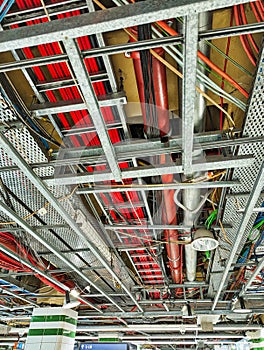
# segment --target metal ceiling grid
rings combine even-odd
[[[224,6],[230,5],[230,1],[211,2],[201,1],[191,1],[189,0],[184,2],[184,6],[176,6],[170,1],[165,4],[155,1],[150,1],[146,8],[141,4],[136,4],[136,10],[132,17],[128,9],[119,10],[115,9],[106,15],[104,14],[98,15],[96,26],[92,17],[87,14],[80,16],[80,20],[77,27],[71,19],[56,21],[45,24],[40,24],[36,31],[37,35],[33,44],[33,40],[29,28],[22,28],[18,30],[18,37],[14,37],[11,30],[8,30],[9,34],[4,31],[4,37],[0,37],[0,50],[6,49],[6,44],[10,42],[13,49],[22,48],[22,38],[26,39],[24,45],[33,45],[46,43],[46,40],[51,41],[51,34],[61,38],[67,53],[67,61],[71,64],[74,74],[70,78],[70,85],[62,85],[66,82],[58,81],[52,90],[67,86],[72,86],[78,80],[82,92],[84,103],[80,102],[82,107],[87,107],[95,123],[95,128],[100,138],[102,147],[100,149],[105,156],[102,162],[108,161],[110,165],[110,170],[105,175],[101,167],[97,167],[100,172],[93,174],[82,173],[83,168],[77,176],[75,167],[70,176],[64,175],[60,178],[52,179],[53,172],[53,168],[47,168],[40,165],[48,159],[25,159],[30,163],[40,163],[32,173],[30,167],[25,167],[20,160],[19,166],[27,176],[28,174],[35,185],[39,181],[39,177],[44,179],[50,191],[58,198],[68,195],[70,191],[59,185],[64,183],[75,184],[108,180],[120,180],[122,177],[129,179],[133,176],[140,185],[140,181],[136,178],[146,175],[166,174],[167,172],[171,172],[175,173],[180,172],[188,175],[194,171],[239,167],[239,171],[234,170],[233,182],[222,183],[222,186],[237,185],[237,180],[243,179],[243,173],[247,173],[240,168],[251,165],[256,171],[252,177],[253,180],[256,177],[257,167],[252,156],[251,150],[255,149],[255,145],[261,147],[259,143],[255,143],[254,147],[250,145],[242,145],[237,156],[231,156],[229,160],[226,158],[221,159],[218,157],[211,162],[205,164],[206,160],[197,165],[192,162],[191,153],[187,151],[192,149],[193,135],[193,119],[191,118],[194,107],[195,83],[195,71],[191,69],[196,62],[196,50],[192,50],[190,46],[197,46],[199,37],[197,26],[197,15],[191,12],[196,9],[198,11],[218,8]],[[183,164],[171,164],[152,170],[146,167],[145,169],[138,169],[137,164],[133,163],[134,169],[119,169],[119,155],[116,148],[113,144],[108,135],[107,128],[107,124],[100,110],[100,100],[95,94],[92,87],[93,80],[92,75],[89,76],[84,65],[85,59],[85,55],[76,44],[75,37],[81,34],[83,35],[92,32],[97,32],[101,24],[100,30],[107,31],[124,26],[133,25],[143,22],[153,21],[157,19],[166,17],[169,12],[170,18],[173,12],[175,16],[180,14],[185,15],[188,11],[184,40],[187,45],[184,60],[185,64],[184,68],[186,72],[189,72],[192,79],[184,79],[184,91],[185,91],[183,108],[188,106],[189,109],[185,111],[183,120],[184,130],[183,144],[184,154],[184,159]],[[105,314],[106,317],[129,317],[133,318],[142,317],[141,313],[129,313],[132,306],[137,307],[139,311],[148,310],[149,312],[144,313],[144,317],[155,317],[164,316],[181,315],[181,309],[175,310],[173,303],[161,303],[163,307],[162,311],[157,311],[156,307],[150,299],[148,304],[144,297],[142,301],[136,300],[135,293],[131,293],[131,289],[134,285],[134,283],[119,259],[109,252],[108,243],[102,239],[105,233],[103,227],[98,224],[88,215],[88,221],[85,217],[87,213],[81,202],[74,194],[69,200],[61,202],[61,207],[57,206],[48,213],[50,216],[45,217],[50,225],[54,224],[58,225],[63,224],[67,224],[67,228],[61,227],[54,227],[53,231],[70,245],[74,248],[75,252],[67,252],[68,247],[54,239],[54,235],[51,231],[47,231],[42,229],[38,231],[41,237],[44,238],[57,248],[60,252],[63,251],[64,256],[80,269],[90,280],[95,281],[99,289],[99,299],[103,298],[102,303],[106,305],[109,301],[114,307],[110,307]],[[150,267],[155,263],[156,256],[152,257],[144,246],[144,252],[140,249],[131,250],[131,244],[149,245],[149,240],[155,241],[159,229],[165,229],[163,224],[161,228],[153,226],[150,230],[143,226],[139,232],[131,233],[137,237],[128,236],[130,233],[129,220],[122,222],[119,228],[118,220],[112,220],[108,222],[108,228],[112,230],[111,226],[116,230],[117,240],[114,240],[115,245],[120,246],[122,250],[128,254],[130,261],[136,272],[138,277],[133,276],[134,281],[138,283],[143,289],[149,284],[156,286],[168,287],[168,282],[165,270],[162,261],[154,265],[157,275],[154,274],[154,269]],[[135,212],[136,208],[145,208],[144,217],[140,217],[140,223],[153,225],[153,223],[158,226],[161,222],[155,222],[148,207],[144,191],[134,191],[138,197],[133,201],[132,209],[123,202],[119,207],[111,200],[107,202],[102,199],[106,192],[108,196],[111,199],[111,187],[103,193],[100,193],[100,182],[99,185],[98,193],[92,188],[90,189],[91,193],[96,195],[97,201],[106,217],[111,215],[113,209],[118,211],[122,214],[126,213],[130,214]],[[42,188],[43,183],[36,189],[20,171],[11,171],[4,173],[7,178],[12,178],[13,174],[19,174],[19,180],[23,179],[36,193],[37,199],[32,207],[37,209],[42,207],[46,200],[47,192]],[[60,257],[53,254],[48,254],[48,249],[34,240],[32,244],[41,252],[46,254],[44,256],[62,269],[68,269],[69,266],[67,262],[60,259]],[[226,226],[229,239],[231,239],[234,229],[240,227],[234,224],[231,229],[227,226],[235,218],[227,215],[226,210],[234,211],[237,207],[232,203],[227,202],[223,221]],[[218,308],[211,313],[231,313],[229,301],[224,305],[218,302]],[[115,120],[124,128],[124,134],[126,134],[125,120],[122,114],[122,104],[118,104],[117,109],[119,114],[119,118]],[[39,93],[44,86],[41,82],[36,83],[31,80],[31,86]],[[224,256],[228,258],[224,241],[216,255],[221,251],[221,258]],[[61,210],[62,206],[65,210],[65,214],[70,216],[78,224],[73,225],[71,220],[61,216]],[[35,115],[43,113],[54,113],[55,109],[42,111],[37,107],[34,109]],[[125,295],[121,297],[117,297],[111,294],[117,294],[119,290],[118,282],[123,282],[126,288],[121,284],[121,291]],[[84,233],[91,232],[92,228],[101,232],[99,236],[88,236]],[[212,300],[206,309],[202,304],[199,311],[214,309],[216,305],[212,305]],[[84,248],[86,239],[90,240],[89,251],[77,251]],[[86,286],[81,275],[77,276],[75,274],[74,279],[84,286]],[[33,62],[29,60],[22,62],[23,71],[25,67],[29,68]],[[113,274],[106,268],[105,260],[112,268],[112,259],[114,262]],[[133,158],[128,147],[127,156],[122,160],[129,161]],[[215,258],[212,271],[220,270],[217,264],[217,258]],[[210,283],[210,288],[215,288],[215,278],[213,274]],[[185,303],[188,298],[185,294],[185,288],[183,288],[183,299],[178,301]],[[88,188],[78,189],[78,192],[87,195]],[[30,202],[28,193],[23,193],[26,203]],[[106,76],[111,82],[111,69],[110,67]],[[257,135],[253,132],[248,134],[244,132],[244,136],[246,135],[252,137]],[[75,102],[66,108],[77,109],[77,105],[73,106]],[[15,148],[20,149],[17,140],[14,140]],[[34,220],[28,222],[32,225],[40,225]],[[55,116],[54,125],[58,129],[58,121]],[[17,206],[20,215],[24,216],[25,213]],[[8,161],[1,166],[5,165],[9,166],[14,164]],[[258,93],[258,99],[263,98],[263,93]],[[145,239],[139,239],[140,234],[146,235]],[[204,289],[200,289],[201,298],[203,298]],[[47,34],[45,39],[44,33],[47,29],[51,29]],[[246,202],[241,200],[242,206],[246,208]],[[136,217],[133,217],[133,224],[137,224]],[[146,263],[147,269],[145,268],[144,255],[146,253]],[[87,263],[88,268],[84,266],[82,258]],[[243,3],[246,1],[235,1],[231,3]],[[58,108],[62,108],[66,107],[56,103]],[[66,131],[60,129],[58,134],[62,134]],[[74,135],[68,135],[70,138],[81,130],[77,129]],[[104,60],[108,60],[108,55],[103,55]],[[234,192],[239,189],[244,185],[234,188]],[[22,190],[22,193],[27,188],[19,188],[18,192]],[[105,276],[109,283],[102,282]],[[236,218],[240,220],[241,214],[237,214]],[[120,310],[119,314],[114,312],[116,308]],[[114,82],[112,82],[112,90],[115,90]],[[191,142],[186,142],[191,134]],[[41,102],[45,108],[43,96]],[[258,108],[262,108],[262,104],[259,102]],[[84,164],[92,159],[88,157]],[[21,132],[16,137],[16,139],[21,137]],[[97,280],[98,275],[102,275],[101,279]],[[161,299],[161,292],[156,295]],[[260,155],[257,153],[260,157],[264,157],[260,150]],[[43,194],[39,196],[40,187]],[[254,221],[253,215],[249,225]],[[100,253],[103,260],[103,264],[100,260]],[[87,7],[91,7],[90,0]],[[263,137],[261,131],[258,136]],[[231,145],[232,140],[226,144]],[[109,60],[106,66],[109,67]],[[12,140],[9,134],[6,135]],[[116,129],[116,124],[112,126]],[[76,164],[81,164],[77,160]],[[34,178],[34,174],[39,175]],[[129,196],[133,196],[132,191]],[[78,230],[78,225],[82,233]],[[89,268],[94,268],[94,270],[89,270]],[[193,92],[188,94],[189,90]],[[196,302],[194,299],[190,302]],[[140,255],[141,259],[137,260]],[[111,54],[111,50],[107,53]],[[53,80],[49,83],[53,84]],[[4,140],[1,144],[5,144]],[[244,152],[240,150],[244,148]],[[128,224],[126,228],[124,224]],[[126,315],[123,311],[127,311]],[[65,111],[61,109],[60,112]],[[81,209],[79,212],[77,208]],[[83,176],[82,180],[79,179]],[[233,238],[235,242],[235,236]]]
[[[76,55],[78,56],[78,52]],[[78,57],[78,59],[79,59],[79,58]],[[97,109],[98,111],[98,108]]]
[[[79,244],[83,247],[85,244],[85,242],[80,243],[79,237],[75,237],[77,235],[72,232],[74,231],[67,229],[59,229],[60,237],[62,239],[70,245],[78,249]],[[87,263],[92,262],[95,266],[99,265],[97,261],[95,264],[96,259],[92,258],[90,253],[83,253],[79,255],[84,255],[80,261],[76,256],[74,260],[77,264],[76,266],[82,267],[84,263],[84,258],[87,258]],[[98,236],[96,241],[92,239],[93,243],[99,248],[100,248],[109,261],[112,260],[111,254],[110,254],[108,249],[104,249],[105,245],[102,241],[98,241]],[[39,231],[43,233],[42,236],[49,240],[50,238],[50,242],[55,242],[57,243],[53,233],[57,233],[55,228],[52,232],[48,231]],[[55,224],[63,223],[60,216],[53,216],[49,215],[49,221],[47,224],[55,223]],[[62,203],[65,208],[70,216],[74,216],[74,211],[73,207],[69,205],[68,200]],[[42,175],[44,177],[51,174],[45,172],[45,168],[38,167],[35,171],[38,175]],[[121,278],[127,281],[126,271],[125,273],[123,270],[122,268],[117,271]],[[61,192],[60,196],[65,195],[65,188],[62,192],[57,186],[51,186],[50,189],[56,190],[56,197],[58,197],[57,190]],[[50,256],[52,262],[58,266],[62,266],[60,260],[53,256]],[[57,248],[61,250],[65,250],[65,244],[61,243]],[[111,281],[112,278],[105,271],[105,278],[107,278]],[[93,274],[93,279],[95,280],[99,279],[97,275]],[[32,161],[34,163],[41,163],[40,159]],[[44,173],[38,174],[40,169],[44,169]],[[20,62],[18,67],[23,68]],[[56,219],[60,219],[59,223],[58,223]],[[6,67],[8,71],[11,68]],[[78,205],[80,208],[80,201]],[[105,286],[106,290],[107,288],[106,284]],[[91,276],[92,272],[89,273]],[[32,80],[30,84],[32,85]],[[51,110],[47,112],[52,112]],[[98,285],[102,283],[99,282]]]

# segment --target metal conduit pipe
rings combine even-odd
[[[121,326],[114,326],[110,325],[100,326],[85,326],[77,325],[76,333],[80,333],[87,332],[87,333],[98,332],[121,332],[125,334],[128,332],[147,332],[151,334],[157,332],[174,332],[178,332],[183,330],[187,333],[196,331],[203,332],[202,326],[199,326],[195,324],[184,324],[186,325],[179,324],[169,325],[165,324],[159,325],[147,324],[135,325]],[[218,324],[214,325],[214,332],[226,332],[234,331],[241,332],[253,330],[257,330],[262,329],[262,326],[257,324],[246,324],[241,323],[239,324]],[[18,328],[12,327],[9,332],[9,334],[15,334],[24,332],[25,334],[28,332],[28,328]]]
[[[198,208],[200,202],[201,190],[200,188],[191,188],[183,190],[183,203],[186,209],[188,210],[184,210],[184,215],[183,226],[195,226],[200,212],[196,213],[195,209]],[[194,250],[191,245],[185,245],[185,254],[186,276],[188,281],[193,281],[196,279],[197,251]],[[194,116],[194,132],[198,133],[203,130],[204,119],[206,108],[206,103],[204,97],[196,92],[196,112]],[[201,13],[199,16],[199,27],[205,29],[203,30],[211,29],[211,15],[207,13]],[[202,40],[199,45],[199,50],[204,54],[208,56],[208,48]],[[201,159],[204,155],[202,150],[196,150],[193,154],[193,160]],[[199,177],[202,173],[194,173],[191,178]],[[205,90],[203,85],[199,84],[199,89]],[[191,232],[186,232],[188,237],[191,235]]]
[[[158,126],[161,137],[166,137],[170,134],[169,112],[168,95],[167,88],[166,69],[164,65],[154,57],[152,57],[152,73],[155,81],[153,81],[155,98],[157,115],[158,115]],[[179,245],[175,243],[178,239],[178,231],[174,229],[166,230],[164,232],[165,239],[168,243],[166,246],[172,278],[174,283],[181,283],[182,277],[181,279],[182,274],[180,250]],[[133,61],[137,84],[139,97],[141,103],[145,134],[147,135],[149,126],[147,124],[145,99],[144,92],[144,82],[140,56],[140,52],[133,52],[131,55]],[[162,211],[162,219],[164,224],[177,225],[176,206],[174,199],[174,190],[163,190],[163,197],[164,201]],[[162,183],[173,183],[173,174],[168,175],[162,175]],[[167,163],[166,155],[160,155],[160,163]],[[153,49],[161,56],[164,55],[164,51],[161,47],[157,49]],[[134,41],[134,39],[130,37],[130,41]],[[133,33],[137,32],[134,28]]]

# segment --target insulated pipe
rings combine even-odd
[[[154,57],[152,57],[152,72],[154,79],[153,81],[155,94],[155,101],[157,110],[158,118],[158,127],[160,131],[160,136],[163,137],[168,135],[170,131],[168,104],[167,82],[166,75],[166,69],[164,65],[158,60]],[[144,82],[141,64],[140,56],[140,52],[134,50],[130,56],[133,60],[133,62],[138,90],[139,98],[141,104],[145,134],[147,135],[147,130],[149,126],[146,119],[146,115],[144,89]],[[152,49],[160,56],[164,56],[165,51],[161,48],[156,49]],[[130,30],[134,33],[138,32],[133,29]],[[131,37],[130,40],[132,42],[135,40]]]
[[[169,135],[170,129],[168,95],[167,88],[166,69],[164,65],[154,57],[152,57],[152,72],[154,79],[153,83],[154,85],[155,100],[157,109],[158,121],[158,126],[161,138]],[[165,241],[167,242],[166,247],[172,278],[174,283],[181,283],[182,279],[182,273],[180,249],[178,244],[176,242],[178,239],[178,231],[174,229],[164,231]],[[144,129],[146,136],[148,129],[145,106],[144,83],[139,51],[131,54],[133,61],[137,84],[139,97],[141,103],[144,125]],[[164,201],[162,211],[162,218],[164,224],[177,225],[176,206],[174,199],[174,190],[163,190],[163,197]],[[162,183],[173,183],[173,174],[168,175],[162,175]],[[160,164],[166,163],[166,155],[160,155]],[[160,56],[164,55],[164,51],[162,48],[154,49]],[[138,32],[134,29],[132,29],[133,33]],[[130,41],[134,41],[134,39],[130,37]]]
[[[185,189],[183,192],[183,203],[187,210],[184,211],[184,215],[183,226],[196,226],[199,213],[200,212],[196,213],[195,210],[199,205],[201,201],[201,189],[198,188],[194,189]],[[191,245],[185,245],[185,256],[186,274],[187,280],[191,282],[196,279],[197,253],[192,247]],[[202,131],[204,127],[204,119],[206,108],[206,103],[204,97],[200,94],[196,94],[196,112],[194,116],[194,132],[197,133]],[[207,13],[201,13],[199,16],[199,27],[205,30],[211,28],[211,16]],[[193,160],[197,160],[203,157],[203,150],[197,150],[193,152]],[[202,42],[199,45],[200,52],[204,55],[208,55],[206,44]],[[192,174],[193,178],[201,176],[201,173],[196,173]],[[205,90],[203,85],[199,84],[199,89]],[[191,234],[190,232],[186,232],[189,237]]]
[[[173,282],[178,283],[182,283],[182,269],[180,249],[179,244],[175,243],[178,239],[178,231],[174,229],[164,230],[164,236],[166,243],[167,241],[166,247],[169,263],[170,268]],[[162,211],[163,209],[162,217],[163,223],[171,225],[177,225],[176,206],[174,201],[174,197],[175,191],[173,190],[164,190],[163,195],[164,201]],[[162,175],[162,183],[173,183],[173,173],[168,175]],[[165,163],[166,155],[160,155],[161,163]]]

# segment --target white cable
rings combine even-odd
[[[191,210],[186,207],[179,201],[178,196],[178,195],[181,190],[182,189],[176,189],[174,195],[174,200],[176,204],[177,205],[185,211],[190,212],[188,213],[196,214],[202,207],[205,203],[207,199],[211,192],[211,190],[207,192],[204,196],[202,196],[203,198],[196,208],[192,210]]]

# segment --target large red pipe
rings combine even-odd
[[[169,117],[168,92],[167,91],[166,68],[161,62],[154,57],[152,57],[152,73],[154,78],[153,80],[158,119],[158,125],[160,132],[160,136],[163,137],[169,135],[170,130]],[[176,242],[178,241],[178,230],[165,230],[164,232],[166,243],[167,241],[166,247],[172,278],[175,283],[181,283],[182,279],[182,269],[180,251],[179,246]],[[144,90],[144,84],[139,51],[131,54],[133,61],[137,84],[140,102],[141,102],[144,125],[145,133],[148,126],[146,116]],[[164,190],[163,193],[164,202],[162,210],[162,217],[163,223],[167,225],[171,224],[173,225],[177,224],[176,207],[174,200],[174,190]],[[162,183],[173,183],[173,175],[169,174],[170,175],[162,175]],[[161,48],[155,50],[160,56],[164,56],[164,50]],[[160,156],[160,162],[163,163],[167,162],[165,156]],[[129,40],[133,41],[133,37]]]
[[[179,244],[177,243],[178,239],[178,231],[174,229],[164,230],[164,235],[166,243],[166,248],[169,261],[169,265],[173,281],[178,284],[182,282],[182,264]],[[177,225],[176,206],[174,199],[174,190],[164,190],[163,193],[164,201],[162,210],[163,222],[166,225]],[[173,183],[173,174],[163,175],[162,178],[162,183]],[[160,155],[161,163],[166,163],[166,155]]]
[[[158,117],[158,127],[160,131],[160,136],[163,137],[168,135],[170,131],[168,103],[167,83],[166,76],[166,69],[164,65],[158,60],[154,57],[152,57],[152,73],[154,78],[153,82],[155,94],[155,103],[157,111]],[[131,56],[133,60],[134,67],[138,89],[139,97],[141,103],[144,125],[145,132],[147,132],[148,123],[146,117],[145,101],[144,90],[144,82],[141,64],[140,56],[140,52],[132,52]],[[164,56],[164,51],[162,48],[154,49],[160,56]],[[130,41],[134,41],[132,37]],[[135,33],[134,29],[132,32]]]

